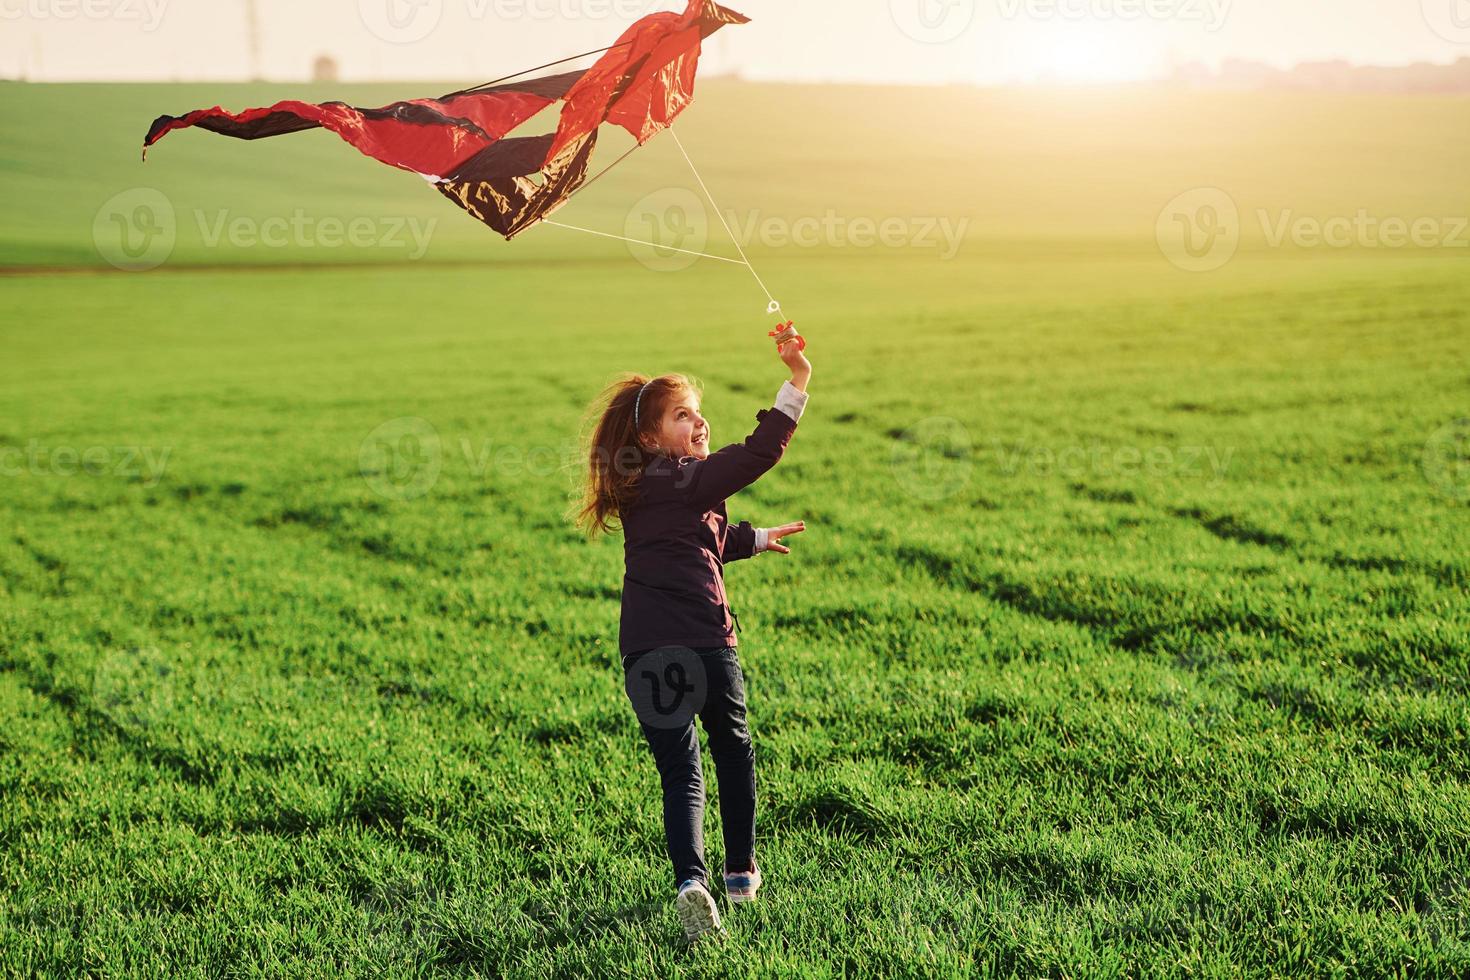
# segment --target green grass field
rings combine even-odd
[[[743,438],[786,376],[765,339],[764,298],[742,268],[706,261],[672,272],[669,257],[547,227],[505,244],[409,175],[374,164],[323,132],[250,143],[176,132],[138,163],[138,144],[154,115],[218,103],[237,109],[292,95],[375,104],[440,87],[6,86],[0,104],[0,336],[8,369],[0,397],[0,976],[567,975],[1465,976],[1470,970],[1470,422],[1470,251],[1453,244],[1470,157],[1465,99],[784,88],[713,81],[679,129],[718,198],[743,221],[899,219],[912,239],[899,245],[752,243],[752,258],[810,341],[812,401],[784,462],[729,505],[735,520],[808,522],[792,551],[730,566],[757,756],[762,900],[727,916],[730,941],[686,951],[671,905],[657,777],[624,694],[616,655],[621,539],[583,540],[567,522],[583,408],[618,371],[684,371],[702,379],[716,446]],[[619,234],[645,220],[634,201],[683,201],[694,184],[662,136],[557,216]],[[1192,188],[1221,188],[1240,208],[1238,254],[1208,273],[1176,268],[1155,240],[1162,210]],[[1439,228],[1438,247],[1273,245],[1282,214],[1322,221],[1363,212]],[[173,250],[150,272],[118,272],[107,201],[145,188],[175,213]],[[207,233],[238,218],[257,231],[300,210],[315,230],[278,248]],[[393,221],[437,223],[422,255],[384,241]],[[923,221],[969,221],[953,255],[919,241]],[[365,217],[366,244],[331,244],[319,223]],[[709,860],[721,858],[713,779]]]

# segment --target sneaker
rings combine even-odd
[[[692,879],[684,882],[679,888],[675,903],[677,913],[688,941],[694,943],[707,934],[720,932],[721,927],[716,904],[706,887],[701,882]]]
[[[756,894],[762,883],[762,879],[759,869],[752,863],[748,871],[733,872],[727,871],[723,874],[728,899],[733,904],[739,904],[752,901],[756,898]]]

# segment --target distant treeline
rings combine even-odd
[[[1197,62],[1178,67],[1169,78],[1172,83],[1191,88],[1256,89],[1281,89],[1372,92],[1470,92],[1470,57],[1463,57],[1452,64],[1417,63],[1398,67],[1364,66],[1341,60],[1304,63],[1285,71],[1260,62],[1228,58],[1217,72]]]

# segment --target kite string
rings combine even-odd
[[[603,48],[595,49],[512,74],[440,97],[440,101],[459,96],[473,93],[516,78],[573,61],[590,55],[602,53],[634,43],[630,41],[626,41]]]
[[[577,188],[563,200],[562,205],[558,205],[558,209],[578,194],[593,184],[608,172],[623,161],[636,150],[640,148],[640,144],[636,143],[617,158]]]
[[[739,265],[748,265],[744,261],[714,254],[683,249],[648,241],[621,236],[563,223],[544,218],[541,223],[569,230],[578,231],[597,236],[650,247],[655,249],[682,253]]]
[[[740,256],[739,260],[703,252],[693,251],[612,234],[550,220],[548,216],[541,219],[539,223],[639,245],[707,258],[745,266],[751,273],[769,301],[767,312],[783,320],[785,315],[779,302],[774,297],[750,261],[740,241],[736,236],[671,124],[664,127],[670,133],[729,237],[734,244]],[[553,211],[559,210],[574,197],[624,160],[643,144],[636,144],[606,167],[571,193]]]
[[[748,258],[742,245],[727,221],[697,168],[682,144],[671,122],[667,128],[706,196],[729,237],[735,245],[740,256],[741,261],[751,273],[769,301],[768,312],[782,317],[781,305],[774,297]]]
[[[612,239],[659,249],[704,257],[734,264],[749,265],[745,261],[703,252],[688,250],[648,241],[620,236],[587,228],[550,220],[549,215],[557,212],[575,197],[640,148],[642,144],[635,144],[591,178],[578,187],[544,217],[538,223]]]

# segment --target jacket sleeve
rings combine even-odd
[[[675,491],[681,495],[689,505],[702,512],[708,510],[735,493],[753,483],[779,461],[796,428],[797,420],[782,409],[761,409],[756,415],[758,423],[755,429],[742,443],[729,445],[701,460],[690,457],[681,457],[673,484]]]
[[[755,554],[756,530],[749,521],[743,521],[738,524],[728,525],[721,556],[721,561],[724,565],[737,560],[751,558]]]

